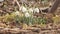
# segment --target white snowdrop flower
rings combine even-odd
[[[5,0],[0,0],[0,2],[3,2]]]
[[[20,9],[22,12],[26,12],[27,10],[27,8],[23,6],[22,5]]]
[[[33,13],[33,8],[31,8],[30,7],[29,12]]]
[[[27,11],[25,14],[25,17],[30,17],[30,15]]]
[[[39,9],[37,8],[35,8],[34,11],[35,12],[39,13]]]
[[[19,11],[16,11],[15,14],[18,15],[19,15]]]

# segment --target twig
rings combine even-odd
[[[17,4],[19,8],[20,11],[20,5],[18,1],[16,0],[14,0]]]

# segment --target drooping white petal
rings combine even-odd
[[[25,17],[30,17],[30,15],[27,11],[27,13],[25,13]]]
[[[22,12],[26,12],[27,10],[27,8],[23,6],[22,5],[20,9]]]
[[[39,9],[37,8],[35,8],[34,11],[35,12],[39,13]]]

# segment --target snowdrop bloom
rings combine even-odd
[[[3,2],[5,0],[0,0],[0,2]]]
[[[31,8],[30,7],[29,12],[33,13],[33,8]]]
[[[34,11],[35,12],[39,13],[39,9],[37,8],[35,8]]]
[[[25,17],[30,17],[30,15],[27,11],[25,14]]]
[[[19,15],[19,11],[16,11],[15,14],[18,15]]]
[[[22,5],[20,9],[22,12],[26,12],[27,10],[27,8],[23,6]]]

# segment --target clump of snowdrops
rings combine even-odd
[[[46,22],[46,18],[39,17],[35,17],[32,15],[36,12],[37,13],[39,13],[39,9],[37,8],[27,8],[23,6],[21,6],[20,10],[22,11],[16,11],[10,14],[11,15],[7,14],[5,15],[3,21],[7,22],[7,23],[11,22],[9,23],[14,22],[21,24],[20,23],[24,24],[22,23],[24,23],[28,25],[38,24],[42,24],[40,23],[45,24]],[[33,12],[34,12],[34,13],[33,14]]]

